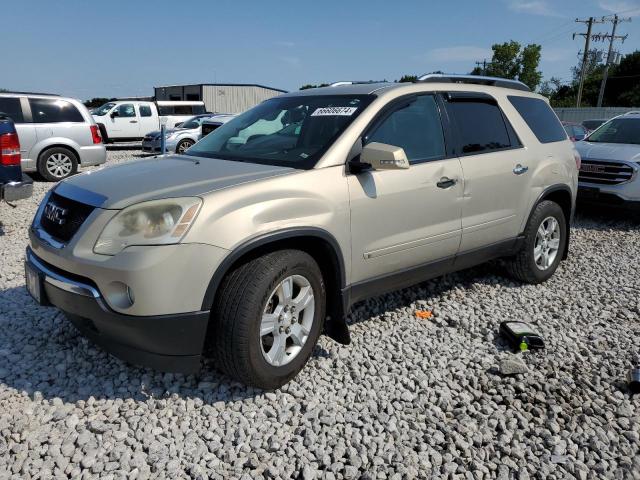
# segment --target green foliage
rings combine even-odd
[[[493,76],[523,81],[527,85],[534,91],[539,84],[542,78],[542,73],[538,70],[541,54],[541,46],[536,44],[530,44],[522,48],[521,44],[515,41],[511,41],[500,44],[494,44],[492,47],[493,53],[491,62],[487,64],[486,71],[481,67],[475,67],[470,73],[474,75],[484,75]]]
[[[89,100],[85,100],[84,105],[88,108],[94,108],[99,107],[108,102],[116,100],[116,98],[96,97]]]
[[[418,78],[417,75],[408,75],[404,74],[397,82],[398,83],[413,83],[417,82]]]
[[[306,84],[300,87],[300,90],[304,90],[313,88],[317,88],[329,86],[329,84],[327,83],[322,83],[317,85],[311,84]]]

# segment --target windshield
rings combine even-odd
[[[98,116],[102,116],[109,112],[116,104],[114,103],[107,103],[98,108],[94,109],[93,114],[94,115]]]
[[[604,123],[605,123],[606,120],[586,120],[582,122],[583,126],[591,130],[595,129]]]
[[[326,95],[310,96],[302,96],[274,98],[266,101],[226,123],[204,138],[188,150],[189,155],[282,166],[305,169],[312,168],[323,153],[344,130],[375,97],[369,95],[333,96]]]
[[[210,117],[202,116],[196,116],[190,118],[182,123],[179,128],[187,129],[191,129],[199,127],[205,119],[209,118]]]
[[[640,144],[640,119],[619,118],[611,120],[592,133],[586,140],[592,142],[626,144]]]

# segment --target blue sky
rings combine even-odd
[[[542,70],[545,77],[556,76],[566,80],[584,42],[570,39],[572,32],[583,31],[584,25],[574,23],[576,16],[601,16],[616,12],[634,16],[633,22],[620,25],[619,32],[630,36],[619,48],[624,54],[640,48],[640,0],[465,0],[455,1],[351,0],[213,1],[45,1],[21,0],[2,7],[0,87],[18,90],[43,91],[78,97],[151,95],[153,86],[205,82],[258,83],[293,91],[303,84],[352,79],[397,79],[403,74],[436,71],[467,73],[477,60],[491,57],[490,45],[512,39],[524,43],[542,43]],[[610,24],[595,26],[594,31],[610,31]]]

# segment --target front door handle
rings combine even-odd
[[[438,183],[436,184],[438,188],[446,189],[451,187],[455,185],[458,181],[455,179],[451,179],[447,177],[442,177]]]
[[[130,123],[138,123],[137,120],[131,120]]]
[[[515,168],[513,169],[513,173],[517,175],[521,175],[527,172],[528,171],[528,167],[526,166],[522,166],[521,164],[517,164]]]

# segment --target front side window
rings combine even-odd
[[[152,112],[150,106],[146,105],[139,105],[140,116],[143,117],[150,117],[152,116]]]
[[[367,106],[374,97],[369,95],[301,95],[289,97],[278,97],[270,99],[224,124],[188,150],[189,155],[282,166],[305,169],[312,168],[324,152]]]
[[[630,118],[618,118],[609,121],[603,125],[590,135],[586,140],[590,142],[625,144],[640,144],[640,119]]]
[[[10,118],[12,119],[14,123],[20,123],[24,122],[23,114],[19,98],[15,97],[0,97],[0,113],[6,114]]]
[[[136,116],[134,104],[122,104],[117,107],[116,111],[118,112],[118,116],[121,117],[125,117],[127,118]]]
[[[551,108],[546,101],[539,98],[516,96],[508,96],[508,99],[528,125],[540,143],[549,143],[567,140],[567,133]]]
[[[462,155],[468,155],[479,154],[513,147],[501,110],[494,102],[474,99],[462,98],[447,102],[447,108],[457,127],[462,147]]]
[[[49,123],[72,122],[84,122],[84,119],[76,107],[69,102],[64,100],[55,99],[33,98],[29,98],[33,121],[35,123]]]
[[[445,157],[445,144],[441,121],[435,98],[431,95],[422,95],[404,101],[378,124],[373,129],[364,139],[364,144],[376,142],[402,147],[409,161],[413,163],[441,158]]]
[[[115,103],[111,103],[111,102],[103,105],[97,109],[93,112],[93,115],[98,116],[103,116],[107,114],[115,105]]]

